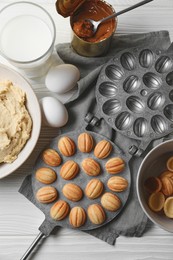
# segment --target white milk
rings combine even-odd
[[[49,27],[41,18],[31,15],[20,15],[8,21],[5,25],[1,30],[0,35],[0,48],[2,53],[6,56],[8,61],[20,71],[21,73],[30,78],[39,77],[45,75],[50,67],[52,62],[51,57],[52,52],[54,47],[54,33]],[[37,61],[32,61],[37,59]]]
[[[41,19],[34,16],[28,15],[23,16],[18,16],[9,21],[2,30],[1,34],[0,43],[2,51],[10,58],[17,61],[24,61],[22,62],[30,61],[36,59],[45,54],[51,45],[52,41],[52,35],[50,30],[46,23]]]

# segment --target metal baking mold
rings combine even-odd
[[[86,186],[89,181],[94,178],[100,179],[104,185],[104,192],[110,192],[115,194],[121,199],[122,205],[120,209],[114,212],[112,212],[105,210],[106,216],[105,224],[109,222],[118,215],[124,206],[127,200],[129,194],[130,188],[130,172],[127,159],[123,153],[119,149],[116,145],[106,138],[96,133],[86,131],[92,135],[95,144],[104,139],[108,140],[112,145],[112,151],[108,157],[104,159],[99,159],[94,156],[93,150],[89,153],[84,153],[80,152],[77,148],[77,140],[80,133],[85,131],[84,130],[79,130],[62,135],[55,138],[50,143],[47,148],[51,148],[57,150],[62,158],[62,162],[60,166],[56,167],[51,167],[45,164],[42,158],[42,152],[37,160],[32,173],[32,187],[34,196],[39,188],[46,186],[35,179],[35,174],[36,170],[42,167],[48,167],[53,169],[57,174],[57,179],[51,186],[55,187],[58,191],[59,196],[57,200],[51,203],[47,204],[41,204],[36,199],[35,204],[45,215],[46,220],[50,222],[55,226],[59,226],[63,227],[74,228],[69,224],[69,219],[67,216],[64,220],[58,221],[53,220],[50,216],[50,209],[54,203],[58,200],[63,200],[67,201],[71,208],[75,206],[80,206],[84,208],[86,212],[89,205],[91,204],[98,203],[100,204],[100,200],[101,196],[99,198],[92,200],[88,199],[85,194],[81,200],[77,202],[73,202],[69,200],[63,195],[62,190],[63,186],[68,183],[74,183],[80,186],[84,192]],[[105,169],[105,165],[106,161],[114,157],[120,157],[124,160],[126,165],[124,170],[115,176],[121,176],[127,179],[128,183],[128,188],[122,192],[116,193],[108,189],[107,184],[108,179],[114,175],[107,173]],[[62,164],[69,160],[73,160],[79,164],[80,170],[79,174],[73,179],[68,181],[61,178],[59,174]],[[61,154],[57,147],[58,141],[62,136],[67,136],[73,139],[76,145],[76,153],[70,157],[66,157]],[[82,171],[81,164],[82,160],[88,157],[92,158],[100,164],[101,168],[101,174],[95,177],[89,176]],[[99,227],[103,225],[96,225],[91,222],[88,217],[86,223],[81,227],[76,229],[87,230],[91,230]]]
[[[105,119],[108,124],[113,128],[129,138],[139,140],[143,143],[148,143],[152,140],[160,138],[168,134],[173,131],[173,54],[168,51],[163,52],[149,48],[133,48],[120,52],[104,65],[101,71],[96,84],[96,96],[98,107],[98,114]]]

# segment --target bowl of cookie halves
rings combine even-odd
[[[150,151],[144,159],[140,167],[138,172],[137,183],[137,191],[139,200],[142,207],[144,211],[150,220],[166,231],[173,232],[173,140],[169,140],[162,143],[158,145]]]
[[[52,143],[42,151],[36,163],[32,177],[32,185],[37,205],[45,214],[47,219],[55,224],[58,223],[62,226],[73,228],[77,228],[85,230],[92,229],[109,222],[121,211],[127,200],[130,187],[130,177],[128,165],[122,155],[116,153],[114,144],[112,142],[98,134],[85,131],[85,132],[74,133],[61,136],[52,141]]]

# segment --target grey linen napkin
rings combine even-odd
[[[81,74],[81,78],[78,83],[77,90],[66,105],[69,113],[69,119],[68,124],[60,130],[63,133],[80,128],[85,116],[89,112],[95,114],[97,110],[97,106],[95,98],[95,87],[98,75],[103,65],[120,51],[128,48],[137,47],[142,47],[146,48],[150,47],[162,50],[167,50],[171,44],[169,34],[167,31],[157,31],[159,32],[154,32],[138,34],[122,35],[114,35],[109,51],[106,56],[94,58],[83,57],[74,52],[69,43],[59,44],[56,46],[56,50],[59,56],[63,61],[63,62],[73,64],[79,68]],[[138,237],[142,235],[145,229],[147,223],[147,219],[140,206],[137,198],[136,189],[136,180],[137,172],[145,154],[139,158],[134,157],[130,161],[131,177],[132,179],[130,195],[125,207],[119,215],[112,221],[108,224],[95,230],[86,232],[103,240],[112,245],[115,243],[116,239],[119,235],[132,236]],[[92,129],[92,130],[109,138],[116,144],[125,151],[132,144],[138,143],[134,140],[130,140],[115,131],[102,119],[99,126]],[[152,148],[151,144],[147,149],[146,153]],[[157,141],[161,143],[164,139]]]

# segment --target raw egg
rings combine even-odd
[[[55,127],[61,127],[65,125],[67,123],[68,119],[68,113],[66,107],[57,99],[53,97],[45,97],[41,99],[40,100],[40,104],[42,115],[42,119],[44,124],[48,126]]]
[[[48,89],[53,92],[55,92],[59,94],[63,94],[67,92],[77,85],[76,84],[80,77],[80,73],[78,68],[75,66],[71,64],[62,64],[51,68],[48,72],[45,79],[45,84]]]

